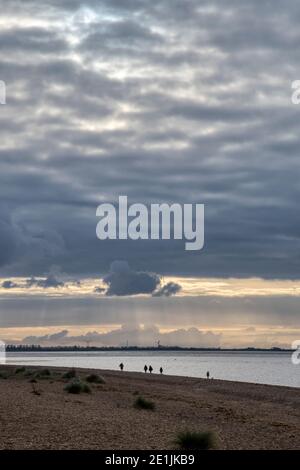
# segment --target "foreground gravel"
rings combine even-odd
[[[67,369],[51,368],[51,378],[40,379],[33,385],[26,373],[14,374],[15,367],[1,366],[1,372],[6,371],[8,379],[0,379],[0,449],[175,449],[174,441],[178,432],[183,430],[200,431],[212,430],[217,434],[220,449],[300,449],[300,389],[224,381],[122,372],[77,370],[77,374],[83,379],[91,372],[100,374],[105,380],[105,384],[91,385],[92,394],[71,395],[63,390],[67,380],[62,378],[62,373]],[[155,402],[156,407],[155,411],[139,410],[134,408],[133,404],[138,394]],[[32,371],[39,371],[38,367],[27,367]],[[33,386],[38,394],[33,393]]]

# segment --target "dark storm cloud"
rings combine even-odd
[[[177,293],[181,290],[181,286],[178,283],[170,282],[161,287],[160,289],[153,293],[153,296],[158,297],[159,297],[163,296],[168,297]]]
[[[2,282],[2,288],[7,289],[12,289],[18,287],[18,284],[10,280],[6,280]]]
[[[0,214],[0,267],[12,261],[15,251],[16,247],[15,232],[9,220],[2,219]]]
[[[133,271],[125,261],[114,261],[111,265],[109,273],[103,278],[103,282],[109,286],[106,292],[106,296],[127,296],[141,294],[148,294],[153,293],[160,284],[160,277],[154,273]]]
[[[0,30],[1,78],[7,85],[7,106],[0,106],[1,149],[0,154],[0,195],[5,211],[0,208],[0,267],[8,275],[44,276],[52,264],[61,264],[66,271],[82,275],[106,273],[113,258],[126,259],[136,274],[146,268],[149,272],[219,276],[299,277],[300,228],[298,215],[299,185],[299,126],[300,108],[291,104],[291,81],[298,79],[299,5],[293,0],[285,2],[252,0],[248,2],[224,1],[169,0],[153,1],[112,0],[10,1],[0,1],[1,11],[7,25]],[[131,202],[197,202],[206,204],[205,250],[198,253],[186,253],[181,242],[114,241],[100,242],[95,237],[95,208],[102,201],[115,202],[119,194],[127,194]],[[155,282],[147,277],[147,291],[151,293]],[[109,291],[115,292],[116,281],[110,279]],[[138,289],[134,278],[129,289]]]
[[[171,282],[161,286],[161,278],[158,274],[150,272],[136,271],[132,270],[127,261],[115,261],[111,264],[109,273],[103,278],[103,281],[108,287],[106,291],[104,288],[96,287],[93,292],[100,293],[105,292],[107,296],[131,296],[141,294],[151,294],[155,297],[168,297],[177,293],[181,290],[181,286],[177,283]]]
[[[99,287],[95,287],[94,290],[95,293],[103,293],[107,290],[105,288]]]

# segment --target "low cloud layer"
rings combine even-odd
[[[169,346],[210,347],[219,347],[220,344],[221,334],[215,334],[211,332],[203,332],[196,328],[180,329],[165,333],[161,333],[158,327],[154,325],[148,326],[143,328],[138,325],[134,327],[123,326],[119,329],[112,330],[107,333],[98,333],[97,331],[89,332],[83,335],[77,336],[69,336],[67,329],[51,335],[35,336],[30,336],[26,337],[22,340],[22,344],[58,345],[85,345],[88,343],[95,346],[124,346],[128,344],[132,346],[153,346],[157,345],[159,340],[161,345]]]
[[[45,289],[52,288],[57,289],[65,286],[64,282],[59,278],[63,275],[59,266],[52,266],[47,276],[43,278],[37,278],[33,276],[27,279],[17,282],[10,280],[6,280],[2,282],[1,286],[5,289],[31,289],[32,287],[36,287]]]
[[[27,286],[30,287],[35,286],[45,288],[54,288],[61,287],[65,284],[63,282],[58,280],[53,274],[50,274],[49,276],[44,279],[37,279],[33,277],[27,280]]]
[[[133,343],[140,338],[151,340],[156,336],[155,341],[160,340],[163,345],[174,339],[166,336],[161,337],[154,332],[148,338],[143,331],[156,325],[162,335],[177,330],[188,330],[195,328],[202,332],[210,331],[217,335],[222,335],[220,339],[222,347],[252,346],[267,347],[280,346],[289,347],[293,341],[298,340],[300,335],[299,298],[293,295],[285,296],[273,295],[238,297],[207,296],[189,297],[155,297],[126,296],[121,299],[117,297],[98,296],[83,298],[68,298],[42,295],[38,296],[2,297],[0,309],[0,338],[7,343],[20,341],[26,336],[45,336],[44,340],[49,341],[49,334],[68,330],[71,337],[85,336],[87,332],[95,331],[100,334],[111,333],[107,338],[113,339],[113,331],[119,331],[115,339],[116,345],[123,341],[125,346],[128,337]],[[184,337],[182,332],[179,338],[191,344],[190,336]],[[96,337],[101,341],[107,337]],[[192,335],[201,342],[202,338]],[[127,325],[120,330],[120,325]],[[86,337],[81,340],[89,341]],[[142,332],[135,332],[141,328]]]

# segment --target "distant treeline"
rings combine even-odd
[[[269,351],[270,352],[290,351],[292,350],[275,347],[267,349],[250,347],[246,348],[234,348],[230,349],[214,348],[203,348],[171,346],[142,347],[136,346],[112,347],[113,346],[105,347],[83,346],[72,345],[74,346],[52,346],[30,345],[6,345],[6,352],[56,352],[54,351],[62,352],[75,352],[110,351],[183,351],[221,351],[228,352],[235,351],[246,352],[250,351],[259,352]]]

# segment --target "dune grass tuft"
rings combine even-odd
[[[178,433],[175,443],[180,449],[199,450],[208,450],[217,448],[217,442],[216,437],[214,433],[209,431],[207,432],[194,432],[187,431]]]
[[[142,397],[143,396],[139,396],[135,401],[134,403],[134,407],[138,409],[142,409],[154,411],[155,409],[155,403]]]
[[[36,374],[35,373],[34,371],[29,369],[30,370],[26,370],[24,374],[25,377],[31,377]]]
[[[91,374],[86,377],[86,381],[90,383],[103,384],[105,383],[105,381],[103,377],[102,377],[97,374]]]
[[[51,371],[48,369],[43,369],[38,371],[37,370],[36,377],[42,379],[47,379],[51,377]]]
[[[76,377],[76,370],[73,368],[68,371],[64,373],[62,377],[66,379],[72,379]]]
[[[23,366],[21,367],[16,368],[14,372],[16,373],[14,374],[21,374],[25,372],[26,370],[27,369]]]
[[[73,380],[66,385],[64,389],[66,391],[69,393],[74,394],[86,393],[90,393],[91,391],[90,387],[85,383],[77,379],[75,380]]]

